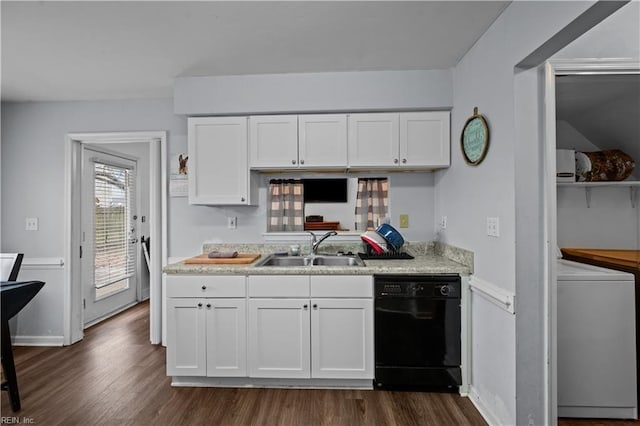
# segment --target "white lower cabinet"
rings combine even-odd
[[[172,276],[167,278],[167,374],[171,376],[247,377],[246,361],[246,278],[242,276],[225,277],[191,276]]]
[[[373,317],[373,299],[311,299],[311,377],[318,378],[369,379],[374,377]]]
[[[301,276],[249,276],[248,348],[249,377],[261,378],[370,379],[374,377],[372,276],[318,276],[304,277],[311,280],[305,290],[309,298],[302,297],[299,285],[294,292],[285,284],[289,281],[300,281]],[[252,290],[258,294],[270,294],[269,286],[273,286],[274,298],[252,298]],[[315,294],[323,296],[315,298]],[[290,298],[295,292],[295,298]]]
[[[309,299],[249,299],[249,376],[260,378],[310,378],[310,330]]]
[[[246,299],[208,299],[174,298],[168,299],[167,346],[167,374],[174,376],[242,377],[247,375],[246,368]]]

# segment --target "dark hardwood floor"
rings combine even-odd
[[[237,389],[227,388],[172,388],[165,372],[165,349],[149,344],[149,303],[143,303],[87,330],[84,340],[72,346],[59,348],[14,347],[23,410],[12,414],[6,392],[2,392],[1,415],[9,417],[1,423],[11,422],[14,416],[24,424],[29,422],[39,425],[318,425],[486,425],[483,419],[469,400],[453,394],[346,390]],[[639,426],[640,422],[560,419],[559,426]]]
[[[22,407],[18,413],[12,413],[6,392],[2,393],[2,416],[17,416],[22,422],[43,425],[330,425],[482,425],[486,424],[470,401],[454,394],[348,390],[235,389],[231,388],[172,388],[165,372],[165,349],[149,343],[148,303],[143,303],[87,330],[83,341],[71,346],[62,348],[14,347]]]

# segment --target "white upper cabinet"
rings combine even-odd
[[[250,178],[247,156],[247,117],[190,117],[188,121],[188,154],[189,204],[227,205],[244,205],[251,204],[255,190]]]
[[[397,166],[399,159],[398,147],[399,139],[399,113],[372,113],[370,114],[350,114],[348,120],[348,154],[350,167],[386,167]]]
[[[249,117],[249,157],[250,168],[263,169],[273,168],[278,169],[298,167],[298,115],[274,115],[272,116],[253,116]]]
[[[450,125],[449,112],[417,112],[413,113],[400,113],[400,167],[448,167],[450,163]]]
[[[298,142],[299,164],[301,168],[341,168],[343,169],[347,167],[347,116],[344,114],[320,114],[318,115],[302,115],[298,116]]]
[[[450,166],[450,135],[449,112],[413,112],[411,113],[388,113],[354,114],[349,115],[349,135],[348,139],[349,155],[349,167],[356,168],[383,168],[390,169],[441,168]]]

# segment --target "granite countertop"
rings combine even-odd
[[[202,265],[186,264],[179,262],[166,266],[163,271],[168,274],[196,275],[200,274],[219,275],[360,275],[387,274],[421,274],[456,273],[462,275],[470,275],[473,271],[473,254],[469,251],[437,243],[406,243],[406,250],[415,257],[409,260],[364,260],[366,267],[351,266],[339,267],[334,266],[264,267],[254,266],[271,253],[285,249],[289,246],[269,244],[204,244],[203,249],[203,254],[212,250],[226,251],[233,250],[244,253],[262,253],[261,257],[251,264],[233,265],[222,264],[214,265]],[[357,252],[362,250],[362,246],[333,245],[327,244],[322,247],[319,253],[334,253],[339,250]]]

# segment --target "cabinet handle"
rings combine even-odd
[[[209,303],[205,306],[208,308],[211,308],[212,305]]]
[[[245,200],[245,198],[243,197],[241,197],[241,202],[244,202]]]
[[[313,304],[313,308],[316,309],[318,308],[318,305],[317,304]]]
[[[308,307],[307,303],[306,305],[305,303],[303,306],[304,309],[307,309]]]
[[[300,160],[300,164],[304,164],[304,160]]]
[[[407,163],[407,159],[405,157],[402,161],[403,164],[406,164]]]
[[[202,307],[202,303],[198,303],[197,307],[198,305],[198,308],[200,308]]]
[[[398,164],[399,160],[397,158],[395,159],[394,160],[394,164]]]
[[[206,290],[207,286],[206,288],[206,285],[202,285],[201,289],[204,290]]]

